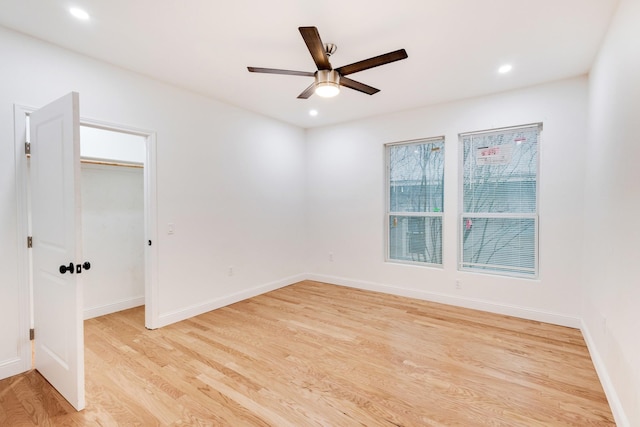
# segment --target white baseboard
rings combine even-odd
[[[166,326],[204,313],[268,292],[302,281],[306,279],[306,274],[291,276],[280,280],[261,285],[232,294],[187,307],[187,308],[160,315],[158,319],[158,327]]]
[[[405,288],[377,283],[325,275],[307,274],[306,279],[360,289],[385,293],[413,298],[468,308],[548,323],[581,329],[582,324],[580,318],[519,306],[499,303],[473,298],[468,298],[446,294]]]
[[[587,325],[583,319],[581,327],[581,330],[590,354],[598,376],[606,395],[616,423],[620,427],[631,427],[631,425],[622,406],[621,402],[611,380],[611,378],[591,334]]]
[[[27,358],[18,356],[12,358],[0,361],[0,380],[8,378],[12,376],[20,374],[27,371],[31,368],[31,357]]]
[[[120,311],[140,306],[145,304],[145,300],[144,296],[138,297],[122,300],[107,304],[95,307],[87,308],[84,311],[84,318],[85,320]]]

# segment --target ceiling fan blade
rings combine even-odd
[[[337,68],[336,70],[343,76],[379,66],[407,58],[408,56],[404,48],[396,51],[391,52],[381,55],[364,60],[351,64]]]
[[[297,98],[300,99],[307,99],[314,93],[315,89],[315,82],[314,82],[301,93]]]
[[[319,70],[330,70],[331,66],[322,41],[316,27],[299,27],[300,32],[316,65]]]
[[[265,73],[272,74],[292,75],[310,77],[314,77],[315,73],[313,72],[297,71],[267,68],[255,67],[247,67],[249,72]]]
[[[367,85],[345,77],[341,77],[339,82],[341,86],[344,86],[364,93],[369,95],[373,95],[381,90],[378,89]]]

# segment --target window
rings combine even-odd
[[[444,137],[386,145],[387,179],[387,260],[402,262],[438,265],[442,265],[442,230],[444,171]]]
[[[527,126],[507,128],[494,131],[460,134],[462,149],[462,213],[459,224],[460,236],[459,269],[529,277],[536,277],[538,272],[537,252],[538,238],[538,146],[541,124]]]

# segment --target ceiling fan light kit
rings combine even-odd
[[[339,94],[340,90],[340,75],[334,70],[318,70],[315,75],[315,92],[318,96],[327,98],[335,96]]]
[[[314,93],[322,97],[332,97],[338,95],[342,86],[370,95],[376,94],[380,90],[344,76],[407,58],[408,56],[405,50],[401,49],[334,69],[333,69],[328,58],[338,50],[336,44],[323,44],[316,27],[299,27],[299,30],[316,65],[318,71],[312,72],[255,67],[248,67],[248,71],[260,73],[314,77],[314,82],[299,95],[297,99],[307,99]]]

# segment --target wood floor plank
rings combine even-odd
[[[85,321],[86,409],[78,414],[35,370],[0,382],[0,425],[99,426],[414,426],[611,426],[615,423],[580,330],[424,301],[314,282],[305,281],[153,331],[144,329],[144,311],[141,307]]]

